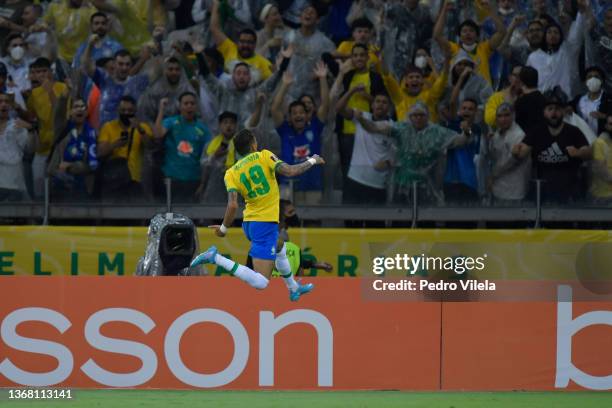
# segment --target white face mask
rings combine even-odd
[[[417,56],[414,61],[415,66],[421,69],[422,69],[426,68],[428,64],[427,59],[425,56]]]
[[[602,86],[602,82],[599,78],[595,77],[593,77],[586,81],[586,85],[588,89],[590,92],[595,93],[600,91]]]
[[[473,45],[462,44],[462,48],[468,52],[471,53],[477,48],[478,44],[478,43],[474,42],[476,43],[471,44]]]
[[[504,9],[500,8],[498,11],[500,15],[505,16],[509,15],[515,12],[513,8],[508,9]]]
[[[19,46],[12,48],[10,52],[11,58],[16,61],[18,61],[22,59],[25,53],[25,51],[23,47]]]

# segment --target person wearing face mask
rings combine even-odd
[[[605,74],[603,70],[596,66],[587,68],[585,72],[586,84],[588,92],[583,95],[577,97],[574,102],[574,109],[587,123],[594,133],[599,134],[605,130],[606,119],[612,112],[612,95],[602,89],[605,79]]]
[[[506,28],[495,8],[493,2],[489,2],[489,6],[490,16],[495,26],[496,32],[489,40],[483,41],[479,41],[480,35],[480,28],[477,23],[472,20],[465,20],[458,28],[459,43],[449,41],[444,35],[444,28],[447,15],[450,9],[455,7],[454,2],[445,0],[434,29],[433,37],[443,50],[449,53],[454,57],[461,51],[465,52],[474,60],[478,73],[490,84],[492,84],[489,61],[493,53],[501,44],[506,32]]]
[[[432,58],[426,49],[421,48],[417,50],[416,54],[413,62],[414,66],[422,70],[423,74],[424,88],[426,90],[431,89],[434,84],[439,77],[439,73]],[[404,87],[403,79],[400,86]]]
[[[28,76],[29,65],[31,64],[32,60],[26,55],[27,45],[21,34],[17,33],[13,33],[8,36],[6,43],[6,57],[1,60],[4,63],[11,78],[16,87],[22,92],[28,90],[31,86]]]
[[[103,199],[113,201],[119,200],[123,202],[135,200],[142,196],[141,181],[141,173],[144,145],[152,143],[153,131],[146,123],[139,122],[136,118],[137,106],[136,100],[130,96],[122,96],[118,108],[118,119],[109,121],[102,127],[98,140],[98,157],[106,159],[100,169],[100,187]]]

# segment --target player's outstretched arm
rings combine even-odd
[[[224,237],[226,235],[228,226],[231,226],[235,218],[236,212],[238,209],[238,195],[236,191],[229,191],[228,194],[228,200],[224,217],[223,221],[221,225],[210,225],[209,228],[213,229],[215,234],[220,237]]]
[[[315,154],[307,160],[299,164],[291,165],[285,163],[281,163],[276,169],[277,173],[281,174],[282,176],[291,177],[299,176],[315,165],[322,164],[326,164],[323,158]]]

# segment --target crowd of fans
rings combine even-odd
[[[227,200],[222,174],[240,158],[232,144],[233,135],[243,127],[254,130],[260,147],[271,150],[290,165],[319,153],[329,163],[292,180],[281,179],[283,197],[292,197],[298,204],[319,204],[329,191],[341,191],[343,203],[407,203],[416,181],[421,199],[440,204],[450,202],[518,204],[534,193],[534,179],[541,179],[543,199],[564,203],[588,199],[600,204],[612,203],[612,2],[601,0],[397,0],[316,0],[57,0],[53,1],[1,0],[0,5],[0,37],[3,41],[0,68],[0,201],[42,197],[46,178],[50,179],[52,200],[101,200],[124,203],[158,198],[164,195],[164,179],[171,179],[174,200],[217,204]]]

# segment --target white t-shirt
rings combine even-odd
[[[395,154],[395,147],[391,138],[385,135],[372,133],[367,132],[355,118],[354,121],[356,127],[354,145],[348,175],[349,178],[359,183],[373,188],[384,189],[386,180],[389,172],[376,170],[374,166],[381,161],[388,160],[392,160]],[[371,120],[371,114],[363,112],[363,115],[366,119]],[[390,120],[379,123],[386,123],[393,124]]]

